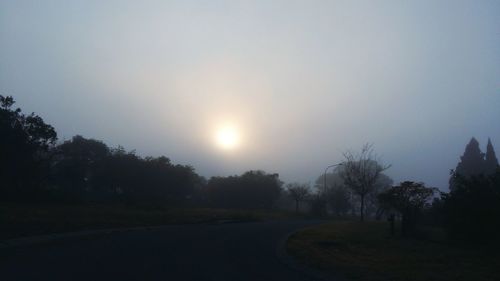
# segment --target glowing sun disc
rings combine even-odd
[[[237,147],[240,141],[240,138],[238,132],[235,128],[231,127],[223,127],[217,131],[215,141],[216,139],[216,143],[220,148],[228,150],[233,149]]]

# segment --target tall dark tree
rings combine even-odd
[[[24,199],[31,197],[35,198],[45,183],[48,165],[48,150],[54,144],[57,139],[57,135],[53,127],[45,123],[41,117],[32,113],[29,115],[24,115],[19,108],[14,109],[13,106],[15,102],[11,96],[4,97],[0,95],[0,177],[2,180],[0,187],[0,192],[3,193],[3,199],[12,198],[21,196]]]
[[[490,139],[488,139],[487,150],[486,149],[485,161],[484,165],[485,173],[488,175],[495,173],[496,170],[499,164],[492,144]]]
[[[458,164],[455,171],[458,174],[465,177],[470,177],[470,176],[482,174],[484,170],[484,153],[480,149],[478,141],[473,137],[468,144],[465,149],[463,156],[461,156],[461,160]]]
[[[444,203],[444,214],[445,226],[450,236],[475,242],[500,241],[500,167],[496,172],[490,175],[483,175],[468,177],[456,176],[456,186],[451,192],[443,197]]]
[[[463,155],[455,170],[452,171],[449,183],[451,191],[455,188],[458,177],[469,178],[474,176],[485,175],[489,175],[494,173],[498,165],[498,161],[496,157],[494,149],[490,139],[488,139],[487,151],[486,155],[480,150],[478,141],[473,137],[466,147]]]

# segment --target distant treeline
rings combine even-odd
[[[82,137],[78,135],[61,143],[57,143],[57,134],[52,126],[44,122],[42,118],[34,114],[26,115],[18,108],[13,108],[14,102],[12,97],[0,96],[0,176],[1,180],[0,191],[0,201],[7,202],[38,203],[121,203],[137,205],[184,206],[190,205],[235,208],[271,208],[281,192],[281,182],[276,174],[270,174],[260,171],[250,171],[240,176],[222,177],[214,177],[208,181],[196,173],[192,166],[174,164],[166,157],[140,157],[133,151],[126,151],[123,147],[111,148],[101,141]]]

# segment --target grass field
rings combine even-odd
[[[117,205],[113,206],[99,205],[67,205],[45,206],[28,206],[10,205],[8,206],[0,206],[0,240],[5,239],[27,236],[95,229],[122,227],[149,226],[168,224],[202,223],[229,220],[242,220],[247,221],[256,220],[289,218],[295,216],[289,212],[250,210],[232,210],[205,208],[135,208]]]
[[[492,280],[500,280],[500,254],[495,250],[448,243],[439,236],[435,235],[433,240],[423,239],[406,239],[390,237],[387,222],[345,222],[334,222],[309,228],[292,235],[287,244],[287,251],[305,263],[318,269],[342,275],[349,280],[370,281],[381,280],[387,281],[394,280],[420,281],[443,280],[471,280],[475,281]]]

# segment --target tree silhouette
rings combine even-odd
[[[444,205],[444,209],[445,225],[451,237],[478,242],[485,242],[494,240],[499,241],[500,233],[500,195],[500,168],[497,168],[496,172],[490,175],[478,175],[470,177],[464,177],[458,174],[455,178],[455,188],[448,194],[443,197]]]
[[[281,192],[282,183],[279,179],[278,174],[268,174],[262,171],[248,171],[240,176],[218,177],[213,177],[208,181],[206,190],[208,194],[209,201],[211,202],[212,206],[226,208],[268,209],[273,207]]]
[[[0,96],[0,142],[0,176],[2,180],[0,191],[4,200],[15,199],[13,198],[35,199],[43,186],[47,179],[48,160],[48,150],[54,144],[57,139],[57,135],[53,127],[45,123],[42,118],[32,113],[29,115],[24,115],[19,108],[14,109],[13,106],[15,102],[11,96]]]
[[[356,196],[352,196],[352,192],[349,187],[345,184],[341,174],[343,169],[343,165],[339,165],[330,173],[326,173],[326,195],[326,201],[330,210],[339,216],[344,215],[350,210],[353,215],[359,211],[355,209],[360,205],[360,200]],[[371,193],[369,193],[366,199],[365,216],[371,216],[379,217],[382,215],[378,205],[377,194],[391,187],[393,183],[393,179],[381,172],[375,184],[374,189]],[[324,190],[325,176],[323,173],[322,175],[318,176],[315,182],[315,187],[319,190]]]
[[[469,176],[482,174],[484,170],[484,153],[482,153],[479,147],[479,142],[474,138],[472,138],[466,147],[463,156],[461,156],[461,160],[458,164],[456,168],[456,173],[462,176],[469,177]]]
[[[427,187],[422,183],[417,183],[410,181],[400,182],[400,185],[391,188],[379,194],[378,198],[382,205],[387,209],[393,209],[400,213],[402,217],[401,228],[401,232],[404,237],[414,231],[417,221],[418,216],[423,209],[427,205],[437,189]]]
[[[488,137],[488,141],[487,148],[485,158],[485,173],[489,175],[495,173],[496,169],[497,169],[499,164],[492,144],[490,139]]]
[[[127,152],[121,147],[111,149],[101,141],[85,138],[78,135],[56,146],[57,135],[53,127],[45,123],[42,118],[34,114],[24,115],[19,108],[13,109],[14,99],[9,96],[0,96],[0,176],[2,180],[0,187],[0,200],[34,201],[39,202],[45,200],[85,203],[90,202],[121,202],[145,205],[181,205],[191,201],[204,183],[204,179],[197,175],[191,166],[173,165],[167,157],[140,157],[133,152]],[[263,178],[276,180],[277,176],[260,177],[259,173],[249,173],[244,175],[244,183],[255,181],[251,186],[266,187],[267,182]],[[261,206],[268,202],[259,202]]]
[[[461,161],[457,165],[456,169],[451,171],[451,176],[449,182],[449,187],[451,191],[455,188],[457,177],[469,178],[473,176],[486,175],[494,173],[498,165],[498,161],[496,157],[494,149],[490,139],[488,139],[487,151],[486,155],[480,150],[479,146],[479,142],[473,137],[467,145],[464,154],[460,157]]]
[[[377,181],[383,171],[389,168],[391,166],[383,166],[379,164],[374,153],[372,145],[366,143],[359,154],[355,154],[349,151],[344,154],[345,159],[341,173],[341,177],[343,178],[344,182],[355,194],[359,196],[360,202],[360,220],[364,222],[365,212],[365,205],[367,196],[375,190]]]
[[[287,190],[290,197],[294,200],[296,204],[295,209],[297,214],[299,211],[299,204],[304,201],[309,197],[310,193],[310,189],[308,185],[307,184],[291,183],[287,185]]]
[[[56,147],[54,150],[55,157],[53,157],[52,170],[53,182],[64,193],[72,198],[82,200],[93,191],[93,185],[97,166],[109,155],[110,149],[103,142],[92,139],[87,139],[77,134],[70,140],[64,142]]]
[[[118,149],[113,149],[110,154],[103,159],[97,169],[93,184],[101,197],[115,198],[115,199],[129,204],[140,205],[166,205],[171,206],[184,204],[193,197],[197,186],[201,183],[201,178],[195,173],[193,168],[189,166],[177,165],[173,165],[168,158],[163,156],[155,158],[151,157],[142,158],[136,155],[134,151],[126,152],[123,148],[119,147]]]

